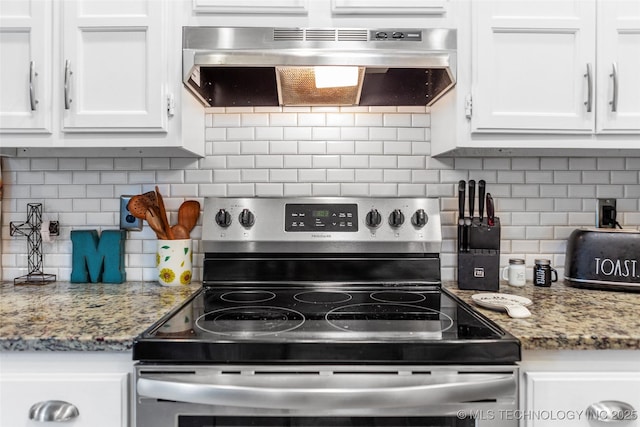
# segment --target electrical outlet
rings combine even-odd
[[[127,208],[128,203],[132,196],[126,195],[122,195],[120,199],[120,230],[138,231],[142,231],[142,220],[132,215]]]
[[[615,228],[617,222],[616,218],[617,214],[617,210],[616,207],[617,203],[616,199],[610,199],[607,198],[603,199],[598,199],[596,211],[596,228]]]

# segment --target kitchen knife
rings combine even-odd
[[[481,180],[478,182],[479,198],[479,219],[482,224],[482,222],[484,214],[485,192],[486,184],[485,180]]]
[[[495,215],[494,204],[493,199],[490,193],[486,194],[487,217],[487,222],[488,226],[494,226],[495,224]]]
[[[474,216],[475,200],[475,194],[476,184],[475,180],[469,180],[468,186],[469,192],[469,216],[472,221]]]
[[[458,248],[459,252],[464,252],[465,248],[464,241],[463,243],[464,229],[465,191],[466,183],[464,180],[460,180],[458,184],[458,200],[459,208],[458,231]]]
[[[473,220],[474,215],[475,193],[475,187],[476,185],[475,180],[469,180],[468,187],[469,193],[468,197],[469,201],[469,217],[465,217],[465,235],[463,239],[464,240],[465,252],[469,252],[470,250],[471,227]]]

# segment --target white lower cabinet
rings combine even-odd
[[[524,351],[521,366],[521,393],[519,418],[521,427],[595,427],[609,425],[616,425],[627,427],[640,427],[640,350],[568,350],[550,351]]]
[[[37,353],[9,352],[0,354],[0,426],[13,427],[35,427],[49,424],[62,425],[70,427],[131,427],[130,401],[131,397],[130,384],[131,370],[133,365],[130,353],[98,354],[87,352],[49,352]],[[59,418],[63,412],[70,414],[68,419],[53,419],[56,408],[63,405],[68,409],[58,412]]]
[[[0,403],[0,425],[18,427],[33,427],[42,425],[37,415],[31,420],[30,413],[42,414],[46,420],[49,413],[53,417],[56,407],[62,406],[57,402],[66,402],[70,415],[65,425],[76,427],[127,427],[127,398],[128,373],[92,374],[72,374],[68,373],[50,374],[41,373],[31,374],[30,373],[3,375],[0,380],[2,399]],[[65,416],[58,410],[59,422],[64,421]],[[72,408],[76,408],[77,416],[75,413]]]
[[[640,426],[640,373],[634,372],[527,372],[525,376],[526,397],[525,426],[530,427],[561,426],[566,427],[593,426],[603,422],[611,422],[628,427]]]

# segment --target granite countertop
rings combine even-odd
[[[180,304],[201,287],[200,283],[176,287],[163,287],[154,282],[130,282],[122,284],[84,284],[58,282],[42,286],[15,286],[11,283],[0,284],[0,351],[130,351],[135,337]],[[471,295],[482,291],[459,290],[456,283],[445,283],[446,288],[520,340],[524,350],[625,349],[640,349],[640,294],[579,289],[556,283],[550,288],[535,287],[530,283],[520,289],[503,284],[499,292],[529,297],[534,303],[529,308],[533,316],[522,319],[512,319],[505,313],[479,307],[472,302]]]
[[[0,284],[0,351],[130,351],[135,337],[141,333],[200,288],[201,283],[194,283],[188,286],[170,287],[161,286],[155,282],[129,282],[121,284],[55,282],[44,285],[23,285],[15,286],[11,283]]]
[[[621,292],[583,289],[567,286],[559,282],[553,284],[551,288],[536,287],[529,281],[523,288],[513,287],[505,284],[500,287],[499,292],[527,297],[534,303],[528,307],[532,314],[529,318],[513,319],[503,312],[482,308],[472,302],[471,295],[485,291],[459,290],[456,283],[448,283],[444,286],[454,294],[470,304],[477,310],[519,339],[524,350],[569,350],[592,349],[640,349],[640,293]]]

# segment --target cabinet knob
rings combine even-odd
[[[591,404],[586,410],[586,414],[589,419],[605,422],[614,422],[634,420],[638,419],[637,411],[629,404],[625,402],[612,400],[602,401]]]
[[[72,404],[64,401],[54,400],[49,400],[36,403],[29,409],[29,419],[39,422],[63,422],[68,421],[79,416],[79,410]]]

